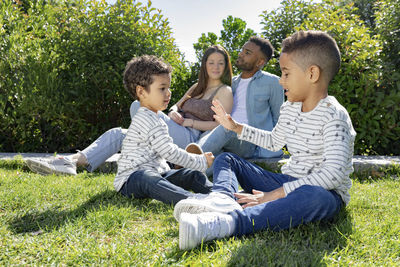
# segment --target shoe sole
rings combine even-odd
[[[189,143],[185,149],[188,153],[197,154],[202,154],[204,153],[201,148],[197,144],[193,143],[190,144]]]
[[[46,166],[45,166],[41,163],[28,159],[27,158],[26,163],[30,170],[36,173],[43,175],[49,175],[53,173],[52,169],[51,169]]]
[[[181,201],[176,204],[174,210],[174,214],[173,214],[176,220],[178,221],[180,220],[180,216],[182,213],[197,214],[205,212],[211,212],[228,213],[232,211],[237,209],[231,207],[217,207],[210,205],[207,203],[202,202],[202,200],[196,199],[186,199]]]
[[[44,163],[33,160],[28,159],[27,158],[26,163],[28,166],[32,171],[42,175],[50,175],[54,174],[59,175],[76,175],[76,173],[63,172],[58,170],[56,170],[47,166]]]

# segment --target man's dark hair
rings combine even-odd
[[[260,49],[265,58],[266,62],[268,62],[271,58],[273,54],[274,50],[273,46],[272,45],[269,40],[256,36],[254,36],[250,38],[249,41],[255,44],[260,47]]]
[[[144,56],[136,57],[132,58],[127,64],[124,71],[123,76],[123,84],[125,88],[130,94],[134,99],[138,99],[136,92],[137,86],[141,86],[145,88],[146,91],[149,91],[149,87],[153,82],[152,75],[169,74],[172,72],[172,67],[161,59],[155,56],[151,55],[142,55]]]
[[[299,31],[286,38],[282,43],[282,53],[292,54],[293,60],[304,70],[305,70],[312,65],[317,65],[321,70],[321,74],[326,80],[329,83],[337,73],[339,71],[341,58],[339,49],[336,42],[328,33],[321,31]]]

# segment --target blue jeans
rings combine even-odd
[[[113,128],[109,130],[104,133],[85,149],[79,152],[85,156],[89,164],[86,166],[87,170],[91,172],[98,168],[101,164],[105,162],[108,158],[117,153],[121,150],[122,144],[128,130],[117,127],[118,128]]]
[[[235,211],[230,213],[234,218],[236,225],[234,234],[239,236],[256,232],[268,228],[276,231],[291,228],[303,224],[324,219],[329,219],[335,216],[340,210],[343,205],[342,199],[337,193],[332,190],[328,191],[321,187],[317,186],[304,185],[289,193],[286,197],[269,202],[246,208],[242,211]],[[287,175],[276,173],[272,173],[233,154],[229,153],[224,153],[217,157],[214,163],[214,180],[213,191],[221,192],[234,198],[234,193],[238,191],[239,183],[246,193],[251,193],[253,189],[265,192],[268,192],[283,186],[283,184],[298,179]]]
[[[184,168],[177,170],[171,170],[162,174],[148,170],[142,170],[132,173],[119,192],[128,197],[132,197],[141,199],[144,198],[150,198],[155,199],[167,204],[172,204],[174,205],[181,200],[189,197],[193,197],[196,193],[207,194],[211,191],[212,183],[207,178],[204,173],[197,171]],[[193,193],[188,190],[191,190],[195,193]]]

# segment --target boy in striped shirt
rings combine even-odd
[[[139,100],[141,106],[133,118],[122,145],[121,157],[118,161],[118,170],[114,182],[115,190],[128,197],[143,198],[152,198],[170,204],[175,204],[179,201],[188,197],[193,197],[196,195],[189,191],[205,194],[210,192],[212,185],[203,172],[212,164],[214,158],[211,152],[198,155],[189,153],[173,144],[172,139],[168,134],[167,124],[156,114],[166,109],[171,97],[170,85],[172,67],[156,57],[146,55],[134,58],[128,62],[123,75],[124,88],[135,98]],[[166,161],[191,169],[171,170]]]
[[[282,168],[282,174],[271,173],[230,153],[221,154],[214,162],[214,180],[213,191],[225,194],[240,203],[244,209],[233,209],[228,213],[215,212],[213,205],[219,201],[213,194],[201,200],[191,199],[183,200],[176,205],[174,215],[180,221],[179,244],[181,249],[190,249],[205,241],[234,235],[238,236],[248,234],[268,228],[274,230],[286,229],[314,221],[329,219],[336,215],[350,200],[349,190],[351,186],[350,174],[353,170],[352,160],[355,132],[346,109],[332,96],[328,96],[328,85],[340,68],[340,52],[334,39],[324,32],[316,31],[300,31],[285,39],[282,44],[282,52],[280,58],[281,77],[280,82],[284,89],[288,100],[282,105],[278,123],[271,132],[266,131],[235,122],[223,109],[219,103],[214,102],[215,119],[227,129],[236,132],[239,139],[250,142],[273,151],[280,150],[285,144],[292,157]],[[239,184],[246,193],[237,193]]]

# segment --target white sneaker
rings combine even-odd
[[[44,159],[40,160],[36,159],[28,159],[27,158],[26,163],[30,169],[34,172],[44,175],[54,174],[69,175],[77,175],[76,168],[76,164],[69,160],[68,158],[64,157],[58,157],[60,158],[50,159]]]
[[[179,221],[180,215],[185,212],[186,213],[196,214],[204,212],[213,212],[228,213],[235,210],[243,210],[240,204],[239,204],[232,198],[224,194],[217,192],[211,192],[209,195],[203,198],[188,198],[180,201],[175,205],[174,212],[174,216],[177,221]]]
[[[234,225],[233,218],[229,215],[223,213],[211,212],[205,212],[207,213],[196,214],[182,213],[180,218],[179,233],[179,248],[182,250],[186,250],[194,248],[198,245],[202,243],[210,240],[223,238],[232,235],[234,230]]]

